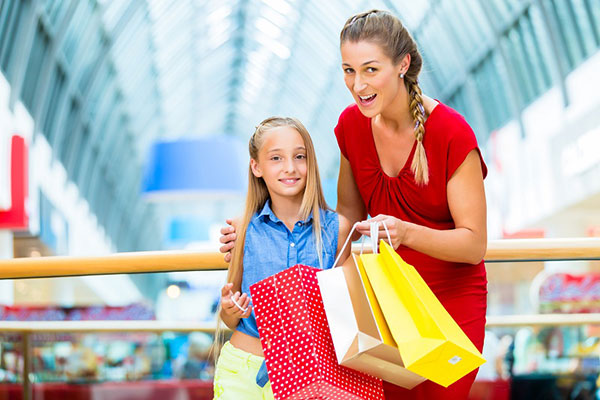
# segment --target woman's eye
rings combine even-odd
[[[367,67],[366,71],[370,73],[376,72],[378,70],[375,68],[371,67]]]
[[[343,70],[345,74],[350,74],[354,72],[355,71],[351,68],[344,68]]]

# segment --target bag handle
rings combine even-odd
[[[378,231],[380,222],[378,221],[374,221],[370,223],[371,234],[370,232],[373,248],[373,253],[377,255],[377,247]],[[356,222],[352,227],[350,232],[345,241],[343,246],[335,260],[333,266],[335,267],[344,251],[347,246],[350,239],[357,226],[361,222]],[[389,244],[393,247],[390,235],[386,225],[384,221],[381,222],[386,232]],[[361,248],[360,254],[362,255],[364,247],[364,239],[365,235],[362,235]]]

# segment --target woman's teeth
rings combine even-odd
[[[362,101],[369,101],[373,99],[376,95],[377,94],[370,94],[372,95],[364,96],[359,96]]]

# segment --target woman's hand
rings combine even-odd
[[[250,299],[246,293],[240,294],[240,292],[232,293],[233,283],[227,283],[222,287],[221,306],[222,311],[228,316],[238,318],[247,318],[251,313]]]
[[[232,254],[231,250],[234,248],[236,239],[236,221],[227,218],[226,222],[229,226],[221,228],[220,232],[222,236],[220,238],[220,242],[225,244],[220,247],[220,252],[224,254],[224,262],[229,263],[232,258]]]
[[[383,239],[387,241],[388,237],[383,224],[384,222],[389,234],[392,242],[391,244],[394,249],[396,249],[404,243],[408,226],[408,223],[395,217],[382,214],[376,215],[376,217],[360,222],[355,229],[363,235],[371,236],[370,227],[371,223],[376,221],[380,222],[378,229],[378,239]]]

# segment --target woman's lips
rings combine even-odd
[[[376,96],[376,94],[370,94],[372,95],[360,96],[361,95],[358,96],[360,104],[363,106],[369,106],[374,103]]]

